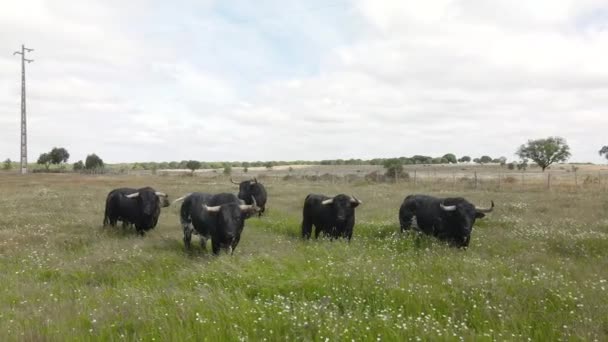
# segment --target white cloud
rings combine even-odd
[[[37,61],[28,66],[29,159],[57,145],[65,146],[77,160],[94,151],[108,161],[179,160],[183,159],[232,160],[363,158],[446,153],[513,157],[514,150],[527,139],[556,135],[565,137],[572,144],[573,160],[601,162],[596,150],[605,144],[608,98],[608,25],[608,4],[598,0],[547,0],[516,3],[506,0],[359,1],[328,6],[324,3],[270,2],[255,6],[243,2],[230,7],[225,3],[184,1],[169,5],[153,1],[84,1],[80,2],[30,0],[11,3],[0,14],[0,45],[17,50],[22,42],[37,49],[29,56]],[[0,157],[18,158],[19,92],[19,60],[8,51],[0,59]]]

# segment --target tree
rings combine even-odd
[[[77,161],[79,162],[74,163],[73,168],[74,171],[80,171],[84,169],[85,168],[84,164],[82,160]]]
[[[196,170],[201,168],[201,162],[199,161],[194,160],[190,160],[186,162],[185,165],[187,169],[191,170],[191,175],[193,175],[195,171]]]
[[[527,169],[528,165],[528,161],[527,159],[523,159],[520,163],[517,164],[517,169],[525,171]]]
[[[268,163],[267,161],[264,165],[267,169],[268,170],[272,170],[273,167],[275,163],[270,161]]]
[[[604,155],[606,158],[607,160],[608,158],[608,146],[603,146],[601,150],[599,152],[600,155]]]
[[[482,163],[480,158],[474,158],[473,161],[474,162],[478,164],[481,164]]]
[[[490,163],[494,160],[489,156],[485,155],[480,158],[480,163],[484,164],[489,163]]]
[[[12,160],[11,162],[10,158],[7,158],[3,163],[3,170],[11,170],[12,168]]]
[[[104,167],[104,163],[102,159],[94,153],[92,154],[87,156],[85,160],[85,168],[88,170],[98,169],[102,169]]]
[[[248,168],[246,165],[244,168],[243,166],[243,171],[244,173],[248,173]]]
[[[498,157],[498,163],[502,166],[504,167],[507,163],[507,158],[503,156],[502,155],[499,159]]]
[[[562,162],[567,160],[571,156],[569,147],[565,139],[558,137],[550,137],[543,139],[529,140],[528,143],[520,146],[516,153],[521,159],[529,159],[535,162],[542,169],[543,173],[547,167],[556,162]]]
[[[451,153],[450,153],[443,155],[442,159],[444,159],[448,161],[448,163],[456,164],[457,163],[457,159],[455,155]]]
[[[53,164],[57,164],[66,163],[68,160],[70,155],[66,149],[62,147],[60,148],[54,147],[49,154],[51,159],[51,163]]]
[[[469,156],[465,156],[461,157],[459,160],[458,158],[458,162],[462,162],[460,163],[467,162],[471,162],[471,157]]]
[[[388,177],[393,177],[391,178],[399,177],[403,171],[403,165],[402,161],[397,158],[393,158],[389,159],[386,159],[383,164],[383,165],[386,170],[385,175]]]
[[[508,169],[510,170],[514,170],[516,166],[517,165],[513,162],[512,162],[508,164]]]
[[[49,171],[50,165],[52,161],[51,157],[49,153],[41,153],[37,161],[37,164],[44,165],[47,171],[48,169]]]
[[[223,174],[226,175],[231,175],[232,171],[232,165],[230,163],[226,163],[224,166]]]

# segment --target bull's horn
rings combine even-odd
[[[489,213],[493,211],[494,205],[493,199],[491,202],[491,207],[489,208],[476,208],[476,211],[482,213]]]
[[[254,202],[250,205],[242,204],[238,205],[242,212],[243,211],[249,211],[247,210],[259,211],[260,209],[257,205],[257,203],[254,196],[252,196],[252,202]]]
[[[160,197],[167,197],[167,194],[166,194],[162,192],[157,192],[159,191],[155,192],[156,195]]]
[[[219,212],[220,208],[220,206],[214,206],[210,207],[205,204],[202,205],[203,209],[204,209],[209,212]]]
[[[232,246],[229,246],[227,250],[227,254],[233,255],[233,250]]]
[[[253,179],[254,183],[258,183],[257,179],[255,176]]]
[[[456,205],[446,206],[442,204],[444,203],[441,203],[440,206],[442,210],[450,212],[448,211],[455,211],[456,209]]]
[[[355,203],[362,204],[362,201],[361,201],[354,196],[351,196],[351,200],[350,198],[351,203]]]
[[[240,185],[240,183],[234,182],[232,178],[230,178],[231,183],[238,185]]]
[[[322,201],[322,204],[325,205],[332,204],[334,199],[332,198]]]
[[[138,192],[131,194],[125,196],[128,198],[135,198],[139,196],[139,192]]]
[[[175,203],[183,200],[187,197],[191,195],[191,193],[189,193],[173,201],[172,204],[176,204]]]

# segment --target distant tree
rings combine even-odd
[[[244,166],[246,167],[243,167],[243,171],[244,173],[248,173],[248,169],[249,171],[248,167]]]
[[[250,167],[250,163],[248,162],[242,162],[241,165],[244,169],[244,170],[249,168]],[[243,171],[246,172],[248,171]]]
[[[187,169],[191,170],[191,175],[193,175],[195,171],[195,170],[200,169],[201,165],[201,162],[196,160],[190,160],[186,162],[185,165]]]
[[[608,146],[603,146],[601,150],[599,152],[600,155],[604,155],[606,158],[607,160],[608,158]]]
[[[85,160],[85,168],[88,170],[96,169],[100,169],[104,167],[104,163],[102,159],[100,157],[93,153],[93,154],[87,156]]]
[[[499,159],[498,157],[498,163],[502,166],[504,167],[505,166],[507,162],[507,158],[503,156],[502,155]]]
[[[77,161],[79,162],[74,163],[73,168],[74,171],[80,171],[84,169],[85,167],[85,166],[82,160]]]
[[[514,170],[516,166],[517,165],[513,162],[512,162],[508,164],[508,169],[510,170]]]
[[[521,159],[529,159],[535,162],[542,169],[543,173],[547,167],[554,163],[566,161],[571,156],[569,147],[565,139],[558,137],[549,137],[549,138],[533,140],[529,140],[528,143],[520,146],[516,153]]]
[[[474,158],[473,161],[474,162],[478,164],[481,164],[482,163],[480,158]]]
[[[51,159],[51,163],[56,165],[67,162],[70,156],[70,155],[66,149],[62,147],[59,148],[55,147],[49,153]]]
[[[267,162],[263,165],[265,166],[267,170],[272,170],[273,166],[274,166],[274,162],[268,161],[270,162]]]
[[[483,164],[491,163],[494,160],[489,156],[485,155],[480,158],[480,162]]]
[[[289,173],[293,172],[294,168],[293,170],[293,167],[290,166],[288,169],[288,170]]]
[[[469,156],[464,156],[459,159],[458,158],[458,162],[462,163],[465,162],[471,162],[471,157]]]
[[[517,164],[517,169],[525,171],[527,169],[528,165],[528,161],[527,159],[523,159],[522,161]]]
[[[12,162],[10,158],[7,158],[3,163],[3,170],[11,170],[12,168]]]
[[[52,161],[51,157],[49,153],[41,153],[37,161],[37,164],[44,165],[47,171],[48,169],[49,171],[50,165]]]
[[[383,164],[383,165],[386,170],[385,175],[388,177],[393,177],[391,178],[399,177],[403,171],[403,165],[402,161],[397,158],[392,158],[390,159],[386,159]]]
[[[455,164],[457,163],[457,159],[455,155],[451,153],[450,153],[443,155],[442,159],[446,159],[448,162],[449,163]]]
[[[224,166],[223,174],[226,175],[231,175],[232,171],[232,165],[230,163],[226,163]]]

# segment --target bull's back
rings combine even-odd
[[[316,194],[309,194],[306,198],[304,204],[303,212],[303,216],[308,219],[315,223],[325,222],[331,220],[331,211],[329,207],[321,203],[325,200],[330,199],[330,197],[324,195]]]

